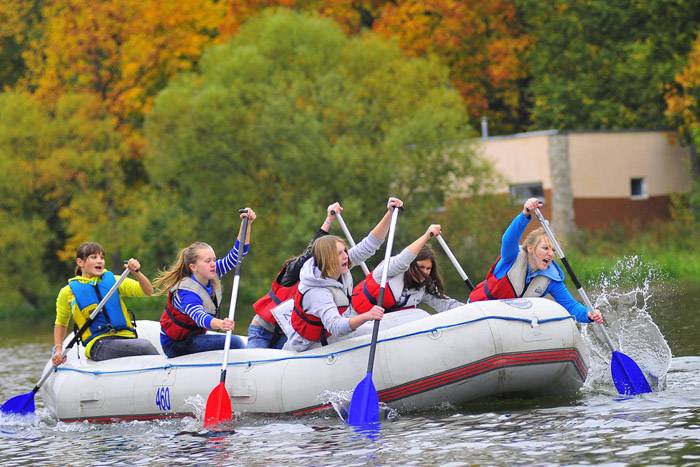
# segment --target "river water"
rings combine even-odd
[[[102,425],[58,422],[49,416],[38,395],[36,417],[20,418],[3,415],[0,419],[0,465],[343,465],[569,465],[592,464],[623,465],[700,465],[700,283],[660,287],[652,291],[649,287],[618,294],[598,290],[597,303],[607,303],[604,310],[611,332],[618,340],[622,334],[621,348],[641,364],[654,368],[660,378],[654,393],[630,398],[619,397],[612,386],[605,357],[593,358],[589,379],[574,399],[497,399],[456,407],[440,407],[420,413],[393,413],[374,437],[354,432],[332,412],[305,418],[237,416],[229,432],[208,432],[199,418],[144,422],[128,422]],[[28,392],[35,383],[48,356],[50,333],[42,332],[30,338],[4,327],[0,349],[0,401]],[[582,331],[594,353],[606,354],[588,327]]]

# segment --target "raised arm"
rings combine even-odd
[[[250,208],[246,207],[244,212],[240,212],[240,219],[242,220],[244,216],[248,216],[248,223],[245,238],[244,244],[249,246],[250,242],[251,228],[252,224],[256,218],[255,212]],[[241,236],[242,223],[237,237],[238,238],[242,237]]]
[[[433,237],[441,234],[441,226],[438,224],[431,224],[423,235],[419,236],[416,240],[399,253],[391,258],[389,269],[387,272],[388,277],[393,277],[404,272],[409,269],[411,263],[420,252],[423,247],[428,240]],[[380,280],[383,269],[384,263],[382,261],[373,271],[373,275],[376,281]]]
[[[383,242],[388,232],[390,226],[392,209],[390,208],[399,208],[403,206],[403,202],[399,199],[394,197],[389,197],[387,204],[387,211],[377,225],[372,229],[371,234],[378,239]]]
[[[136,259],[130,258],[127,263],[127,267],[131,272],[131,273],[138,282],[142,290],[146,296],[150,296],[155,292],[151,283],[148,277],[144,275],[141,271],[141,267],[140,262]]]

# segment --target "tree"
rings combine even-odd
[[[677,128],[682,141],[691,148],[692,158],[692,169],[695,176],[700,178],[700,159],[697,154],[700,147],[700,33],[694,41],[693,47],[687,57],[687,64],[676,76],[674,85],[669,85],[666,95],[667,110],[666,114],[672,124]]]
[[[4,280],[0,281],[0,303],[4,309],[14,309],[25,310],[37,305],[42,297],[49,292],[45,268],[46,264],[44,254],[54,238],[48,225],[46,211],[42,209],[41,196],[46,192],[38,188],[39,168],[41,148],[46,145],[46,138],[35,130],[47,124],[47,119],[37,104],[28,96],[2,93],[0,97],[0,169],[5,176],[0,178],[0,246],[5,254],[0,267],[0,275]]]
[[[255,208],[259,216],[254,228],[253,253],[246,274],[262,293],[284,258],[298,253],[316,228],[325,206],[338,199],[346,206],[346,221],[358,239],[379,219],[388,194],[401,195],[408,207],[401,221],[398,241],[408,241],[425,228],[424,222],[449,196],[456,195],[454,181],[468,173],[479,181],[487,171],[468,148],[459,147],[467,134],[467,118],[457,92],[449,85],[447,68],[432,60],[406,58],[397,47],[370,34],[348,39],[332,21],[284,11],[265,14],[245,24],[231,42],[207,50],[201,61],[201,72],[184,75],[159,94],[146,125],[151,150],[146,161],[152,181],[175,194],[175,209],[185,211],[203,238],[212,242],[219,253],[230,246],[238,222],[236,209],[245,205]]]
[[[273,6],[291,8],[298,11],[315,12],[334,19],[347,34],[355,35],[371,30],[397,42],[404,52],[413,57],[436,56],[449,67],[451,82],[460,92],[473,127],[478,128],[481,116],[487,116],[495,133],[503,134],[525,129],[528,123],[528,104],[525,92],[529,69],[521,58],[532,42],[524,29],[518,12],[512,0],[404,0],[400,1],[378,0],[326,0],[322,1],[270,0],[232,0],[227,18],[222,28],[228,35],[237,32],[243,22],[265,8]]]
[[[143,211],[143,202],[127,182],[128,175],[120,161],[122,138],[116,129],[114,120],[98,99],[90,95],[65,94],[52,107],[20,92],[0,94],[0,164],[5,173],[13,175],[0,180],[1,224],[3,251],[14,251],[0,267],[0,275],[14,280],[0,282],[15,284],[16,290],[2,292],[3,303],[18,306],[39,306],[50,284],[63,279],[70,273],[73,255],[78,244],[87,240],[98,240],[110,252],[122,250],[135,257],[149,248],[133,239],[131,222],[135,212]],[[114,268],[119,259],[107,262]]]
[[[672,81],[690,47],[700,20],[700,3],[686,0],[631,2],[610,2],[599,0],[568,2],[557,0],[520,0],[519,5],[535,44],[529,57],[532,67],[532,79],[530,87],[534,104],[532,112],[532,129],[588,129],[659,128],[665,125],[664,87]]]
[[[423,56],[436,55],[450,68],[450,80],[460,92],[473,126],[478,129],[480,117],[487,116],[495,133],[506,134],[526,128],[528,116],[524,88],[528,75],[528,68],[521,58],[532,43],[524,28],[512,0],[406,0],[398,2],[387,2],[381,11],[381,16],[374,22],[373,30],[389,38],[396,39],[403,50],[411,56]]]
[[[137,128],[150,107],[152,98],[166,83],[169,77],[181,71],[191,69],[198,59],[203,48],[212,41],[224,14],[224,6],[212,0],[196,0],[185,2],[170,0],[154,0],[146,2],[135,0],[92,1],[86,0],[53,0],[47,2],[42,11],[44,21],[41,37],[34,41],[26,55],[28,75],[23,84],[41,99],[52,101],[66,92],[94,93],[105,102],[108,110],[117,117],[119,126],[127,124]]]
[[[39,11],[42,0],[4,0],[0,5],[0,89],[13,86],[24,73],[25,67],[22,55],[26,48],[28,43],[37,31],[37,24],[40,20]]]

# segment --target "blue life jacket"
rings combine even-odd
[[[81,328],[102,299],[116,282],[114,274],[106,270],[99,281],[88,283],[81,282],[77,277],[70,279],[68,283],[75,297],[75,302],[72,307],[74,320],[77,327]],[[118,290],[116,290],[99,313],[94,318],[90,325],[80,337],[85,346],[93,339],[98,336],[111,331],[128,330],[134,333],[136,338],[136,331],[133,326],[130,314],[120,299]]]

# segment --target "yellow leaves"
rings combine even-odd
[[[37,96],[49,101],[66,92],[73,91],[94,93],[105,101],[109,110],[118,117],[120,124],[142,118],[142,113],[150,107],[153,95],[165,85],[168,78],[181,71],[189,70],[198,59],[204,47],[213,41],[213,37],[225,14],[223,3],[212,0],[192,0],[185,2],[174,0],[152,0],[148,1],[126,0],[97,1],[87,0],[54,0],[46,4],[43,11],[45,22],[43,37],[34,44],[27,58],[29,74],[24,86],[34,89]]]
[[[9,37],[16,37],[21,40],[23,31],[26,27],[25,19],[28,15],[33,5],[33,0],[3,0],[0,4],[0,38]]]
[[[685,133],[692,133],[693,129],[700,128],[700,89],[700,33],[696,38],[692,49],[688,57],[688,61],[685,68],[676,76],[676,87],[670,89],[665,96],[667,107],[666,113],[667,117],[681,122],[681,131]]]

